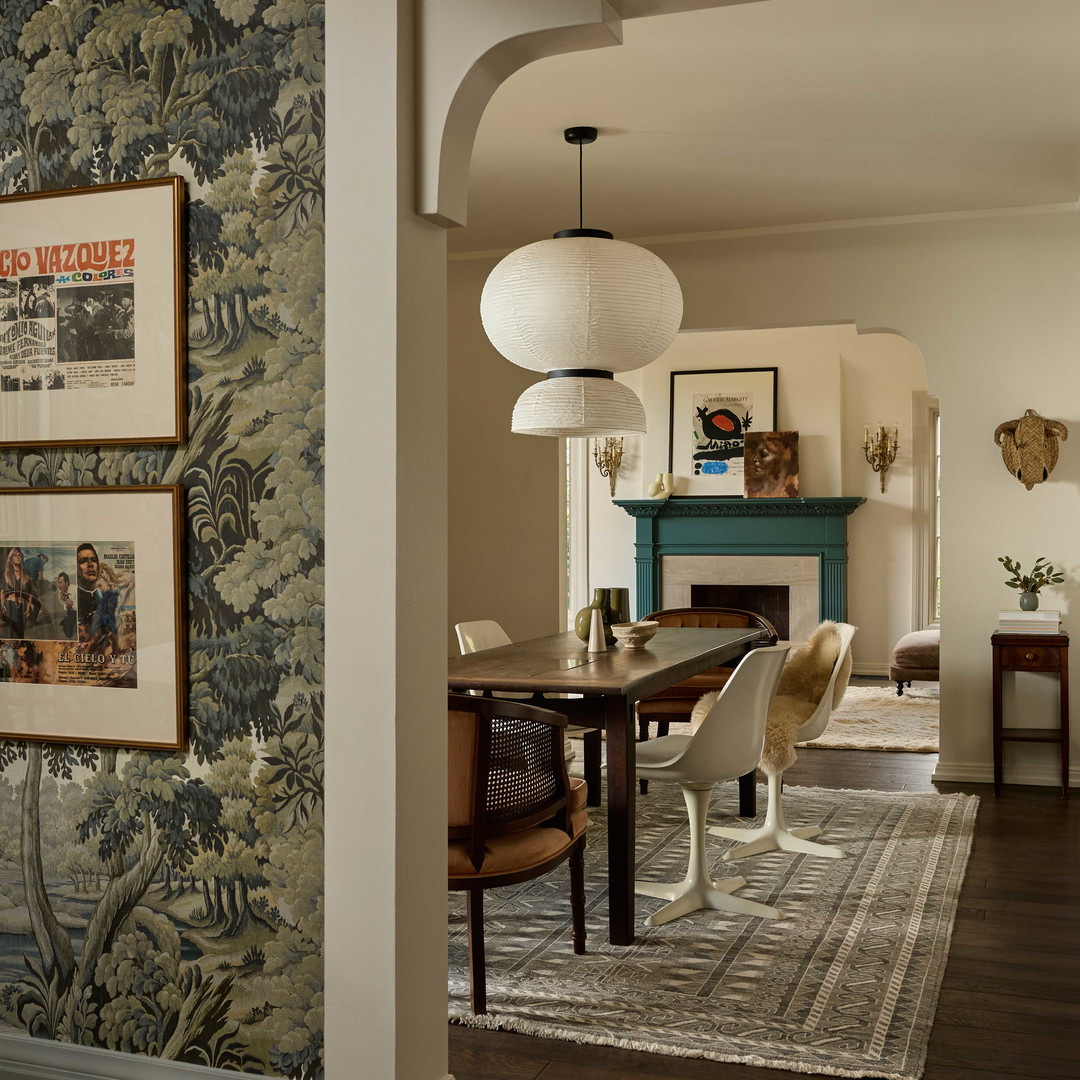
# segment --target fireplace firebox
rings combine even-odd
[[[780,640],[790,640],[789,601],[790,588],[785,585],[750,585],[696,584],[690,586],[690,605],[696,607],[731,607],[753,612],[764,616],[777,630]]]

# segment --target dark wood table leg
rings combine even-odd
[[[756,816],[757,791],[756,784],[756,769],[739,776],[739,816],[752,818]]]
[[[605,697],[607,753],[608,866],[609,896],[609,938],[612,945],[630,945],[634,940],[635,792],[634,778],[635,732],[633,703],[620,696]]]
[[[571,725],[584,726],[582,737],[583,775],[587,785],[587,806],[600,806],[603,768],[602,764],[603,746],[601,726],[604,722],[603,713],[603,699],[599,697],[547,697],[541,706],[564,714]]]
[[[993,656],[993,676],[992,680],[993,702],[992,706],[994,787],[995,796],[1000,795],[1002,780],[1003,756],[1002,723],[1002,676],[1000,648],[994,645],[992,652]]]
[[[598,729],[587,729],[583,736],[584,767],[583,771],[587,786],[587,806],[601,806],[602,774],[602,731]]]

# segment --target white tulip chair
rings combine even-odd
[[[678,782],[682,789],[690,827],[690,853],[686,877],[680,883],[668,884],[636,880],[635,893],[671,901],[647,919],[647,925],[658,926],[698,910],[709,909],[770,918],[782,917],[777,909],[730,894],[747,884],[742,876],[713,881],[709,872],[706,855],[706,816],[711,795],[718,782],[736,778],[755,768],[762,752],[766,721],[789,647],[785,645],[754,649],[740,661],[698,730],[692,735],[672,734],[638,744],[636,768],[639,780]]]
[[[831,858],[844,858],[844,852],[837,847],[816,842],[810,838],[820,835],[823,830],[817,826],[789,828],[785,821],[782,803],[783,771],[772,771],[765,766],[768,785],[768,801],[764,825],[754,829],[719,826],[711,827],[708,831],[713,835],[743,841],[724,854],[724,859],[730,861],[777,850],[792,853],[816,855]],[[837,679],[850,651],[851,641],[858,627],[844,623],[836,623],[835,628],[839,641],[838,653],[823,695],[811,715],[794,730],[794,743],[807,742],[819,737],[827,726],[833,707]]]

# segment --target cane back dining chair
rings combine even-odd
[[[482,890],[532,880],[569,859],[573,951],[581,955],[585,950],[583,858],[588,824],[585,780],[568,777],[563,750],[565,716],[518,701],[450,694],[448,698],[448,888],[467,892],[467,927],[472,1012],[479,1014],[487,1012]]]
[[[764,743],[766,722],[790,645],[754,649],[742,658],[694,734],[671,734],[637,745],[636,775],[654,781],[674,781],[681,785],[689,822],[690,850],[687,872],[683,881],[671,884],[635,880],[635,893],[670,901],[645,921],[655,927],[703,908],[773,918],[781,917],[778,909],[730,894],[747,884],[742,876],[713,881],[706,858],[706,816],[711,795],[717,783],[740,776],[756,767]]]

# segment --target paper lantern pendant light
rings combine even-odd
[[[481,318],[488,337],[502,355],[520,367],[548,374],[547,380],[525,390],[515,407],[511,426],[513,432],[570,437],[614,436],[645,433],[645,411],[634,393],[611,376],[647,365],[664,352],[674,339],[682,318],[682,296],[677,280],[664,262],[644,248],[613,239],[611,233],[581,227],[581,147],[596,140],[596,129],[578,127],[564,131],[566,141],[579,146],[579,228],[557,232],[553,238],[525,246],[504,258],[487,278],[481,298]]]
[[[516,433],[569,437],[588,435],[620,436],[645,434],[645,414],[642,404],[632,390],[614,380],[612,374],[593,369],[586,376],[549,373],[548,379],[527,388],[519,398],[513,410],[511,430]]]

